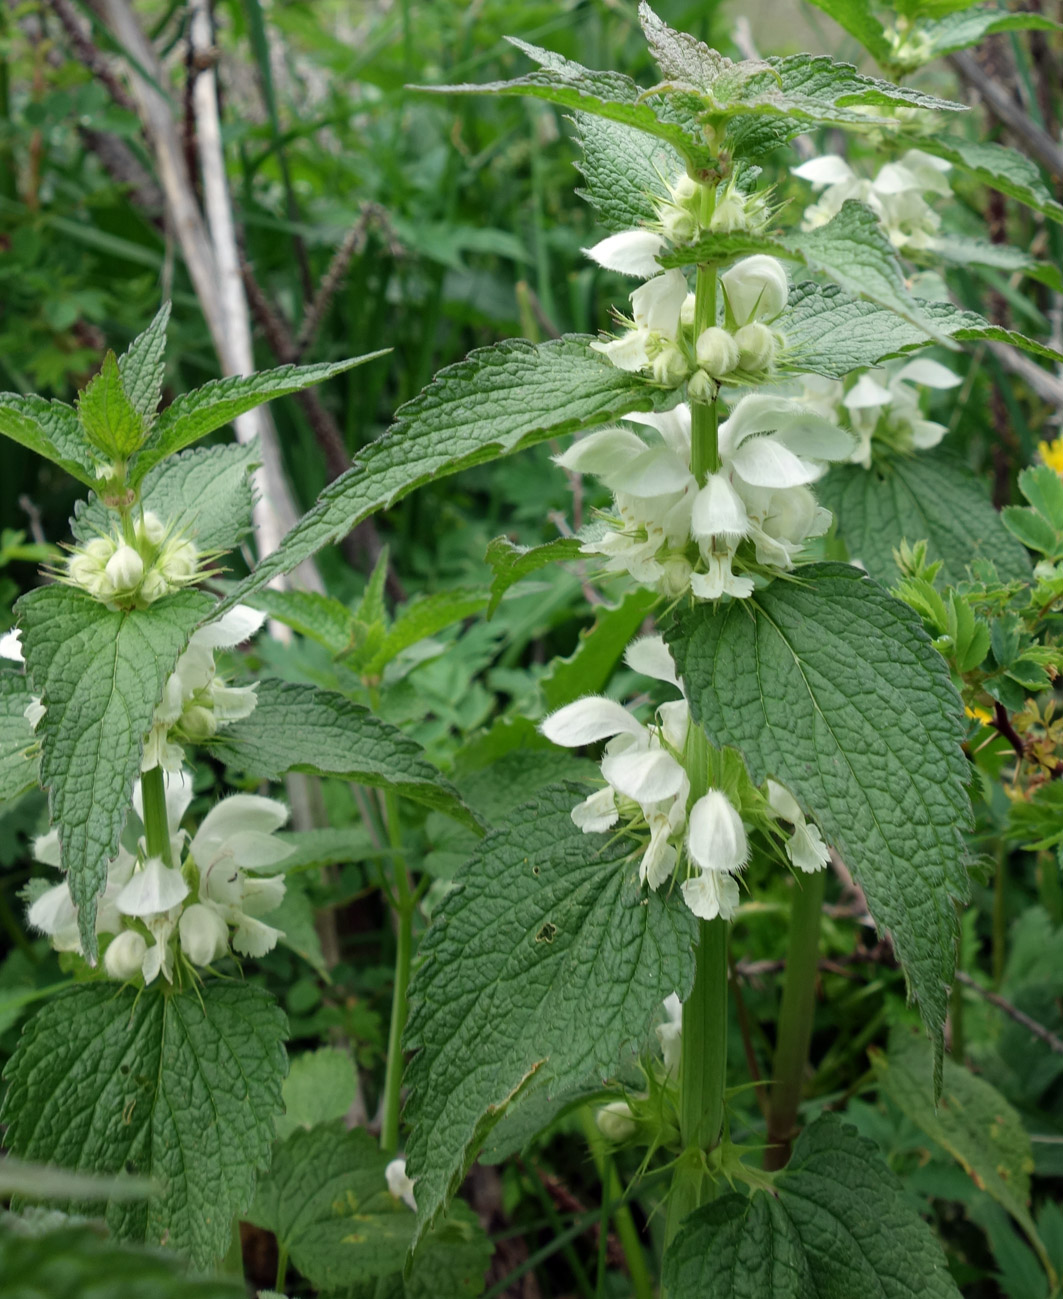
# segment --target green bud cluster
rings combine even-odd
[[[153,512],[146,511],[133,523],[129,539],[117,530],[111,535],[102,534],[72,549],[66,564],[65,580],[104,603],[125,607],[146,607],[162,597],[193,583],[202,575],[201,557],[193,543],[173,534]]]

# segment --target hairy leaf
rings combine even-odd
[[[249,717],[232,725],[219,738],[219,747],[227,762],[251,779],[277,780],[287,771],[298,770],[321,776],[336,776],[375,787],[389,788],[424,805],[441,810],[477,830],[480,821],[427,759],[415,740],[342,695],[268,679],[259,683],[256,708]]]
[[[977,559],[992,559],[1002,580],[1029,580],[1030,563],[1023,547],[1010,536],[981,478],[952,453],[940,450],[896,460],[882,471],[847,465],[835,468],[815,486],[818,498],[835,516],[837,529],[853,560],[858,560],[874,578],[891,586],[900,576],[892,553],[902,541],[928,540],[930,560],[944,560],[943,579],[952,585],[964,579],[969,565]]]
[[[9,1085],[2,1112],[9,1148],[24,1158],[53,1162],[73,1170],[103,1173],[135,1172],[156,1180],[166,1190],[146,1203],[72,1201],[72,1212],[104,1213],[109,1227],[118,1238],[168,1245],[205,1270],[229,1249],[233,1216],[243,1213],[251,1201],[255,1172],[267,1166],[285,1067],[285,1019],[270,995],[254,985],[209,981],[190,994],[152,988],[138,991],[108,983],[76,986],[50,1000],[28,1023],[6,1071]]]
[[[89,957],[95,957],[95,900],[105,887],[108,861],[115,856],[141,762],[144,737],[165,683],[196,624],[208,614],[215,602],[206,594],[189,589],[161,599],[145,610],[114,611],[76,588],[57,584],[29,591],[17,604],[30,686],[41,697],[47,711],[37,730],[42,748],[40,779],[48,789],[52,822],[59,827],[63,866],[79,913],[82,946]]]
[[[485,1276],[494,1249],[472,1210],[463,1201],[455,1200],[446,1216],[422,1242],[404,1272],[354,1286],[349,1299],[474,1299],[485,1290]]]
[[[22,672],[0,669],[0,804],[17,796],[38,782],[39,755],[33,730],[25,716],[25,711],[32,699]]]
[[[232,376],[212,381],[179,397],[159,415],[149,440],[136,458],[130,474],[130,481],[134,486],[160,461],[229,423],[240,415],[271,400],[301,391],[385,354],[380,351],[339,362],[302,366],[288,365],[246,376]]]
[[[688,1299],[846,1299],[864,1295],[882,1299],[960,1299],[939,1245],[910,1202],[903,1187],[882,1160],[875,1145],[828,1113],[814,1122],[799,1137],[789,1164],[775,1179],[771,1192],[757,1189],[748,1198],[732,1192],[689,1214],[665,1254],[663,1279],[667,1291]]]
[[[493,615],[506,591],[525,577],[551,564],[580,557],[582,543],[579,537],[562,537],[532,548],[516,545],[503,535],[490,541],[485,557],[493,572],[487,616]]]
[[[49,401],[34,395],[25,396],[11,393],[0,393],[0,435],[5,436],[58,465],[80,482],[91,487],[96,487],[95,463],[73,407],[58,401]]]
[[[353,467],[324,490],[317,502],[271,555],[230,595],[223,607],[230,607],[345,534],[377,509],[389,507],[420,485],[554,437],[590,428],[633,411],[651,410],[662,394],[637,376],[622,372],[589,346],[589,337],[571,336],[536,346],[518,339],[475,351],[464,360],[439,372],[424,391],[398,411],[395,423],[385,436],[364,449]]]
[[[317,1125],[344,1118],[356,1098],[358,1083],[354,1063],[349,1052],[324,1046],[318,1050],[305,1052],[292,1058],[288,1075],[283,1084],[282,1095],[285,1112],[276,1119],[277,1137],[283,1140],[300,1128],[308,1129]]]
[[[359,653],[357,647],[347,658],[347,663],[366,678],[379,678],[387,667],[400,653],[421,641],[482,611],[488,602],[482,591],[458,588],[431,593],[414,598],[399,610],[380,643],[367,655]]]
[[[322,645],[335,656],[352,647],[354,634],[354,617],[350,609],[335,598],[318,592],[265,590],[256,591],[249,603],[301,634]]]
[[[962,707],[942,658],[934,650],[915,613],[853,567],[821,563],[801,570],[798,582],[776,582],[747,601],[734,602],[720,611],[704,604],[680,613],[666,632],[694,714],[714,743],[738,748],[758,783],[770,775],[784,783],[813,815],[864,890],[877,925],[891,932],[896,952],[939,1055],[957,930],[955,902],[968,894],[961,827],[968,823],[967,766],[962,750]]]
[[[144,421],[128,397],[123,386],[115,354],[108,350],[100,371],[79,394],[77,405],[78,417],[88,439],[108,460],[125,461],[141,446],[144,434]]]
[[[1063,222],[1063,205],[1056,201],[1047,187],[1036,164],[1017,151],[992,142],[970,141],[958,136],[940,136],[919,137],[918,147],[942,158],[963,169],[980,182],[1039,211],[1054,221]]]
[[[250,529],[253,499],[250,475],[258,463],[256,443],[231,443],[187,450],[159,464],[145,476],[141,489],[143,506],[172,527],[173,534],[188,537],[202,551],[226,551],[235,548]],[[77,502],[71,527],[79,542],[112,529],[114,514],[94,496],[87,502]]]
[[[580,193],[593,207],[600,223],[611,231],[626,230],[656,218],[651,196],[665,197],[665,183],[671,183],[685,172],[685,161],[673,148],[663,141],[634,128],[586,113],[577,113],[575,117],[577,132],[583,155],[578,167],[584,177],[586,189]]]
[[[140,416],[145,430],[150,429],[156,419],[165,373],[164,359],[167,327],[171,310],[170,302],[164,302],[148,328],[135,338],[124,355],[119,358],[117,364],[123,387],[129,401]]]
[[[457,886],[445,899],[421,945],[422,962],[412,982],[406,1047],[416,1052],[407,1074],[412,1093],[406,1110],[413,1129],[407,1148],[410,1174],[418,1179],[416,1193],[422,1227],[432,1221],[459,1184],[478,1144],[516,1096],[533,1080],[556,1095],[594,1075],[605,1076],[616,1070],[624,1045],[643,1040],[655,1008],[674,990],[685,997],[692,982],[696,921],[678,897],[647,893],[639,884],[637,861],[625,860],[629,846],[604,835],[583,835],[569,815],[580,794],[575,788],[546,789],[510,815],[505,828],[490,834],[457,878]]]
[[[974,45],[989,35],[1007,31],[1027,30],[1058,31],[1063,30],[1060,24],[1040,14],[1032,12],[1010,12],[1006,10],[976,6],[962,12],[952,14],[936,20],[920,22],[916,29],[920,64]]]

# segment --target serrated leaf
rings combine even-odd
[[[281,546],[229,595],[224,607],[230,607],[349,531],[376,510],[390,506],[422,484],[558,436],[593,427],[630,412],[650,410],[662,395],[639,377],[625,373],[590,348],[591,337],[571,336],[538,345],[516,339],[472,352],[465,360],[440,371],[423,392],[399,410],[390,431],[361,452],[354,467],[326,488],[315,505],[283,540]]]
[[[39,757],[34,731],[25,717],[25,711],[32,699],[22,673],[0,669],[0,804],[17,796],[38,783]]]
[[[1030,505],[1055,529],[1063,532],[1063,479],[1048,465],[1027,468],[1020,472],[1018,483],[1021,492]]]
[[[16,605],[30,684],[47,709],[36,731],[42,747],[40,780],[49,790],[50,819],[59,829],[63,865],[79,915],[82,945],[87,955],[95,957],[95,900],[105,887],[108,861],[115,856],[139,772],[144,736],[151,726],[154,709],[192,630],[215,606],[211,596],[188,589],[163,598],[144,610],[113,610],[75,588],[57,584],[27,592]]]
[[[685,82],[703,91],[710,91],[722,74],[731,72],[739,66],[692,35],[674,30],[661,20],[645,0],[641,0],[638,9],[638,17],[651,53],[666,82]]]
[[[251,779],[276,780],[292,769],[320,776],[335,776],[375,787],[389,788],[421,804],[444,811],[474,829],[481,829],[479,820],[425,756],[417,742],[363,707],[338,694],[275,680],[259,682],[255,711],[248,718],[234,724],[218,737],[218,749],[230,765]]]
[[[877,62],[887,67],[892,59],[893,48],[882,25],[875,16],[870,0],[810,0],[859,42]]]
[[[665,633],[686,686],[692,713],[714,744],[738,748],[757,784],[770,775],[785,784],[810,811],[863,889],[876,924],[889,931],[912,992],[939,1053],[957,932],[955,901],[968,895],[962,829],[970,819],[967,764],[961,748],[963,709],[944,665],[913,611],[851,566],[819,563],[801,570],[798,583],[776,582],[751,598],[718,611],[703,605],[680,613]]]
[[[1036,163],[1017,151],[995,143],[966,140],[960,136],[940,136],[919,137],[918,147],[944,159],[967,172],[980,182],[1035,209],[1054,221],[1063,222],[1063,205],[1057,202],[1045,184]]]
[[[485,1277],[494,1248],[472,1210],[463,1201],[455,1200],[446,1216],[423,1241],[404,1272],[356,1286],[352,1289],[349,1299],[475,1299],[485,1290]]]
[[[289,855],[275,868],[287,875],[325,866],[360,861],[374,853],[374,842],[361,824],[339,828],[327,827],[304,831],[277,832],[273,837],[291,850]]]
[[[576,165],[583,175],[587,188],[579,193],[593,206],[600,224],[612,231],[626,230],[657,218],[651,196],[665,196],[665,183],[686,172],[684,159],[668,144],[639,130],[585,113],[576,113],[575,118],[578,140],[582,149],[582,161]]]
[[[739,231],[721,234],[708,233],[695,243],[677,246],[671,251],[662,251],[656,259],[663,268],[687,267],[693,264],[704,265],[724,265],[740,258],[759,253],[786,259],[801,260],[798,254],[779,237],[751,232]]]
[[[912,254],[912,260],[930,266],[935,258],[952,265],[971,265],[988,267],[1011,272],[1020,271],[1057,291],[1063,290],[1063,276],[1055,264],[1040,261],[1024,250],[1009,245],[958,235],[951,232],[936,239],[928,249]]]
[[[515,545],[506,535],[492,539],[487,548],[485,558],[493,573],[490,589],[490,600],[487,611],[488,618],[493,615],[506,591],[525,577],[553,563],[579,558],[582,543],[579,537],[562,537],[532,548]]]
[[[147,443],[137,456],[129,475],[131,485],[136,486],[156,464],[229,423],[243,413],[272,400],[301,391],[383,355],[383,350],[338,362],[304,366],[288,365],[246,376],[232,376],[212,381],[179,397],[159,415]]]
[[[971,607],[964,598],[953,589],[949,593],[948,628],[953,645],[957,671],[962,675],[972,671],[981,664],[990,648],[991,640],[988,624],[977,618]]]
[[[149,326],[133,340],[126,352],[119,358],[117,364],[123,387],[130,403],[140,416],[145,430],[149,430],[155,423],[165,375],[165,361],[166,332],[172,306],[167,300],[162,305]]]
[[[168,1245],[205,1270],[229,1248],[233,1216],[243,1213],[251,1201],[255,1172],[267,1166],[285,1067],[285,1020],[270,994],[252,985],[209,981],[190,994],[152,988],[137,991],[107,983],[74,987],[52,999],[28,1022],[5,1074],[9,1084],[2,1111],[8,1147],[23,1158],[50,1161],[74,1170],[102,1173],[135,1172],[159,1182],[167,1191],[145,1203],[71,1203],[72,1212],[103,1213],[112,1232],[121,1239]]]
[[[630,592],[616,607],[597,607],[594,624],[580,632],[578,645],[570,656],[555,660],[541,681],[543,699],[548,709],[556,709],[584,694],[591,694],[603,691],[629,643],[634,637],[657,600],[656,593],[640,588]]]
[[[89,441],[110,460],[125,461],[141,446],[145,432],[143,419],[131,402],[123,386],[114,352],[108,350],[101,368],[79,395],[77,403],[78,418]]]
[[[820,286],[808,281],[793,285],[786,308],[773,326],[784,335],[786,346],[778,361],[781,372],[812,372],[837,379],[852,371],[927,345],[924,329],[877,304],[849,297],[836,285]],[[993,326],[973,312],[959,310],[946,303],[936,303],[915,299],[918,309],[935,330],[958,341],[999,340],[1051,361],[1063,361],[1063,354],[1013,331]]]
[[[283,1140],[300,1128],[307,1129],[341,1119],[347,1114],[357,1094],[358,1083],[353,1062],[348,1052],[327,1047],[305,1052],[291,1059],[288,1075],[283,1084],[282,1095],[285,1113],[276,1117],[277,1138]]]
[[[253,498],[250,474],[259,462],[257,443],[233,443],[188,450],[159,464],[145,476],[141,488],[142,504],[172,528],[174,535],[182,535],[195,542],[199,551],[227,551],[236,548],[250,529]],[[111,530],[115,515],[94,496],[87,502],[78,502],[71,525],[75,537],[81,542]]]
[[[943,1093],[935,1106],[930,1087],[932,1063],[926,1042],[900,1026],[891,1032],[886,1055],[876,1049],[871,1054],[879,1085],[904,1114],[929,1137],[950,1153],[971,1177],[980,1191],[987,1193],[1007,1210],[1032,1240],[1040,1242],[1029,1211],[1031,1174],[1034,1166],[1031,1141],[1019,1114],[993,1086],[950,1058],[945,1061]]]
[[[1033,510],[1016,506],[1006,506],[1002,512],[1003,524],[1014,538],[1030,549],[1046,555],[1052,555],[1059,542],[1059,534],[1048,522]]]
[[[1001,32],[1024,30],[1059,31],[1063,29],[1060,24],[1036,12],[1012,12],[1002,9],[987,8],[979,5],[938,19],[920,21],[915,28],[915,47],[921,64],[976,44],[987,36]]]
[[[788,1166],[776,1177],[771,1191],[757,1190],[749,1197],[729,1193],[689,1215],[665,1253],[663,1279],[667,1291],[688,1299],[848,1299],[862,1294],[882,1299],[960,1299],[940,1247],[910,1202],[905,1189],[883,1161],[875,1145],[828,1113],[809,1126],[798,1139]]]
[[[477,614],[485,608],[487,600],[482,591],[457,588],[416,597],[398,610],[382,641],[367,657],[355,652],[347,658],[348,664],[366,678],[379,678],[391,662],[403,651],[453,625]]]
[[[413,1129],[407,1147],[409,1173],[416,1178],[420,1226],[430,1224],[457,1187],[479,1142],[530,1080],[556,1094],[593,1076],[614,1073],[624,1045],[642,1040],[655,1009],[673,990],[686,997],[692,982],[696,921],[678,897],[646,892],[638,883],[638,863],[624,858],[630,846],[604,835],[583,835],[569,815],[580,794],[574,787],[547,789],[509,815],[505,828],[490,834],[460,874],[420,944],[421,963],[411,985],[406,1048],[416,1052],[407,1072],[411,1095],[406,1112]]]
[[[354,617],[348,607],[335,598],[316,592],[267,590],[258,590],[250,599],[249,603],[301,634],[321,644],[335,656],[352,646],[355,629]]]
[[[92,1226],[64,1225],[48,1231],[13,1230],[0,1224],[0,1276],[17,1280],[19,1299],[50,1299],[54,1296],[103,1297],[111,1299],[187,1299],[245,1299],[246,1288],[240,1283],[219,1278],[196,1278],[185,1275],[179,1261],[160,1252],[123,1247],[104,1238]]]
[[[899,573],[893,553],[902,540],[929,542],[929,560],[943,560],[942,576],[948,584],[964,580],[969,565],[979,558],[992,560],[1002,581],[1029,580],[1030,562],[1024,550],[1011,538],[1000,515],[994,508],[983,480],[949,451],[937,450],[896,460],[881,471],[848,465],[835,468],[815,486],[819,501],[834,514],[838,532],[854,561],[858,560],[873,577],[889,586],[898,580]]]
[[[58,401],[49,401],[34,395],[25,396],[12,393],[0,393],[0,434],[55,463],[80,482],[94,488],[98,483],[95,473],[95,463],[73,407]]]

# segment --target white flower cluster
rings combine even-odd
[[[400,1157],[389,1162],[385,1169],[385,1178],[388,1191],[391,1196],[397,1200],[401,1199],[415,1213],[417,1208],[414,1196],[414,1180],[409,1177],[406,1170],[406,1160]]]
[[[818,505],[809,485],[822,475],[828,461],[849,459],[854,447],[854,436],[801,402],[766,393],[745,395],[718,429],[719,467],[700,488],[691,470],[691,416],[685,404],[663,414],[632,414],[626,419],[656,429],[662,441],[649,445],[633,431],[618,425],[586,436],[556,459],[567,470],[595,474],[613,491],[615,512],[605,537],[584,543],[582,553],[604,555],[606,571],[627,571],[637,582],[674,598],[689,589],[697,599],[746,598],[754,592],[753,574],[790,570],[805,541],[826,531],[832,516]]]
[[[739,812],[723,791],[711,788],[687,809],[691,789],[683,758],[690,721],[686,697],[660,706],[655,724],[644,726],[623,705],[602,696],[588,696],[558,710],[541,722],[540,731],[552,742],[575,749],[607,738],[600,769],[606,786],[573,808],[572,821],[586,833],[601,833],[623,823],[625,831],[643,841],[638,878],[654,891],[673,876],[682,861],[686,873],[680,888],[688,907],[702,919],[733,919],[739,904],[737,876],[749,858],[746,831]],[[779,818],[795,826],[786,843],[791,863],[803,870],[820,869],[829,860],[817,827],[809,825],[796,802],[780,784],[769,782],[769,806]],[[661,636],[647,636],[630,644],[624,658],[631,669],[681,689],[673,660]]]
[[[181,741],[200,743],[216,734],[219,728],[250,716],[256,704],[255,686],[235,687],[227,685],[218,677],[214,661],[214,651],[234,647],[256,634],[266,615],[239,604],[220,618],[199,628],[192,636],[165,685],[162,698],[155,710],[152,727],[145,740],[142,764],[144,772],[160,765],[169,772],[180,772],[184,756]]]
[[[864,372],[847,391],[843,382],[812,375],[803,376],[803,401],[818,415],[831,420],[847,420],[858,441],[850,457],[851,462],[870,469],[874,449],[885,449],[902,454],[935,448],[947,432],[946,426],[924,418],[920,406],[920,387],[941,390],[951,389],[962,382],[962,378],[940,363],[922,357],[908,362],[892,361],[882,367]]]
[[[97,906],[96,934],[112,936],[104,954],[104,968],[110,977],[124,981],[141,977],[147,985],[160,975],[172,983],[176,950],[195,966],[208,966],[232,949],[243,956],[261,957],[271,950],[283,934],[259,919],[277,908],[285,893],[284,877],[259,873],[284,860],[293,851],[271,836],[288,820],[285,805],[267,798],[238,794],[222,800],[207,815],[186,848],[186,833],[177,828],[171,837],[173,858],[181,867],[167,867],[159,856],[148,856],[143,838],[135,855],[122,848],[108,867],[107,887]],[[55,949],[82,954],[76,909],[66,881],[41,892],[30,905],[26,916],[31,927],[49,936]],[[185,771],[166,778],[167,816],[171,828],[179,826],[192,798],[191,779]],[[57,869],[60,865],[59,832],[54,829],[34,842],[34,857]],[[134,806],[142,816],[142,798],[139,782],[134,793]]]
[[[20,643],[21,633],[20,629],[15,628],[0,636],[0,658],[5,658],[18,663],[24,663],[24,657]],[[46,711],[40,696],[30,696],[30,702],[25,709],[23,714],[31,728],[35,731]]]
[[[809,230],[824,225],[837,215],[845,201],[851,199],[865,203],[877,214],[895,247],[916,250],[934,249],[939,243],[940,217],[925,199],[924,194],[947,195],[952,191],[946,175],[951,168],[948,162],[913,148],[895,162],[884,165],[873,179],[859,177],[844,159],[831,155],[810,159],[793,170],[793,174],[810,182],[820,193],[816,202],[804,211],[803,228]]]
[[[200,556],[195,546],[187,540],[174,536],[154,513],[147,511],[134,524],[135,544],[130,544],[117,532],[113,535],[100,535],[72,549],[66,564],[66,580],[104,603],[142,607],[195,582],[201,575]]]

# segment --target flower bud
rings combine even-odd
[[[200,903],[194,903],[182,912],[178,926],[180,942],[183,952],[193,964],[202,967],[223,956],[228,949],[228,925],[216,911]]]
[[[690,371],[689,365],[681,350],[674,343],[665,343],[651,360],[651,370],[655,382],[667,387],[676,387],[686,378]]]
[[[778,260],[762,253],[742,260],[723,273],[720,278],[734,322],[740,326],[755,320],[771,320],[780,314],[787,302],[789,287],[785,269]]]
[[[117,548],[105,566],[105,575],[115,593],[129,593],[135,590],[144,577],[144,566],[142,558],[134,548],[122,542]]]
[[[139,932],[131,930],[124,930],[115,937],[108,946],[103,958],[104,968],[110,978],[124,982],[141,973],[142,965],[147,949],[146,941]]]
[[[688,837],[689,856],[705,871],[733,873],[742,868],[748,857],[749,851],[744,826],[738,812],[725,794],[717,789],[711,789],[697,801],[690,812]]]
[[[158,547],[163,541],[166,535],[166,526],[158,516],[152,511],[145,511],[142,519],[137,521],[135,528],[135,533],[138,541],[145,541],[153,548]]]
[[[196,547],[183,539],[169,542],[162,550],[157,561],[157,566],[164,577],[171,585],[179,585],[187,583],[195,577],[198,568],[199,556]]]
[[[153,566],[148,572],[144,578],[138,593],[143,603],[150,604],[171,592],[172,588],[158,568]]]
[[[703,404],[710,404],[715,401],[718,394],[718,384],[703,368],[695,371],[688,381],[687,394],[690,401]]]
[[[205,707],[195,704],[185,708],[181,714],[180,727],[183,734],[188,740],[194,743],[200,743],[213,737],[217,730],[217,723],[212,711]]]
[[[774,334],[765,324],[754,322],[743,326],[736,331],[734,341],[738,355],[738,365],[744,371],[761,371],[767,369],[773,361],[776,353],[776,343]]]
[[[605,1105],[596,1112],[595,1120],[600,1133],[610,1141],[619,1144],[633,1137],[637,1130],[637,1125],[633,1118],[631,1108],[626,1101],[620,1100]]]
[[[71,554],[67,562],[67,570],[70,581],[92,595],[98,595],[102,584],[105,566],[115,551],[114,543],[106,538],[94,538]]]
[[[698,364],[711,375],[719,377],[728,374],[738,366],[740,347],[735,338],[725,330],[716,326],[712,326],[702,331],[697,340],[695,351]]]
[[[680,315],[680,323],[684,326],[688,328],[692,327],[695,322],[696,310],[696,294],[692,293],[688,293],[681,308]]]
[[[672,556],[663,562],[661,576],[658,582],[658,589],[661,594],[670,597],[680,596],[686,592],[689,586],[692,567],[689,561],[683,556]]]

